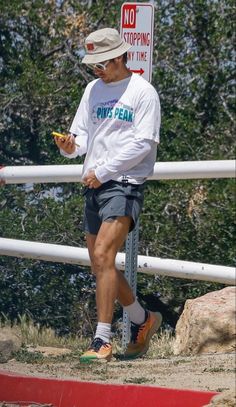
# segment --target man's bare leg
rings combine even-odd
[[[127,306],[131,304],[135,301],[135,298],[133,293],[125,277],[123,272],[117,269],[116,270],[117,277],[118,283],[117,296],[116,298],[121,305],[123,306]],[[86,237],[87,245],[91,262],[91,265],[92,271],[95,275],[96,273],[94,266],[94,254],[93,256],[97,235],[87,234]]]
[[[118,271],[115,266],[115,260],[117,252],[124,242],[129,230],[131,219],[130,217],[120,217],[111,222],[103,222],[97,236],[88,234],[86,237],[93,271],[96,275],[97,286],[96,289],[96,296],[98,316],[98,321],[103,322],[111,323],[113,315],[114,303],[116,299],[123,305],[128,305],[134,301],[134,296],[122,272]]]
[[[86,237],[93,271],[96,276],[97,285],[96,290],[96,294],[98,321],[95,337],[91,345],[91,348],[80,357],[81,362],[93,359],[103,359],[110,360],[112,356],[112,347],[110,343],[110,333],[114,307],[114,303],[116,299],[124,306],[136,328],[123,356],[126,360],[142,356],[148,349],[151,337],[160,326],[162,318],[160,314],[144,310],[135,298],[129,285],[122,272],[116,269],[115,264],[115,258],[118,251],[125,239],[129,230],[130,224],[130,218],[124,217],[117,219],[112,222],[104,222],[101,227],[97,236],[88,234]],[[142,334],[138,335],[139,329]]]

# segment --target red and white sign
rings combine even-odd
[[[127,65],[130,70],[141,75],[151,83],[152,69],[153,37],[154,17],[154,5],[151,3],[124,3],[121,8],[121,36],[124,40],[132,45],[132,47],[128,52],[128,60]]]

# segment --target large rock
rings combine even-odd
[[[187,355],[204,353],[231,352],[235,351],[236,329],[236,287],[227,287],[221,290],[209,293],[201,297],[191,300],[187,300],[185,304],[184,310],[177,323],[176,330],[176,338],[174,344],[174,355],[184,354]]]
[[[213,397],[208,405],[202,406],[205,407],[235,407],[236,405],[236,395],[235,391],[226,391]]]
[[[1,327],[0,325],[0,363],[3,363],[8,361],[11,357],[13,353],[19,350],[22,344],[22,340],[20,332],[18,330],[9,328],[10,327]]]

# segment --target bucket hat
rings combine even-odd
[[[91,33],[85,40],[85,44],[86,54],[82,60],[82,63],[87,64],[94,64],[98,63],[118,57],[127,52],[131,47],[131,45],[124,41],[120,36],[116,29],[108,28],[104,28]]]

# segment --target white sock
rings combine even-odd
[[[99,338],[108,343],[110,342],[111,330],[111,325],[110,323],[106,323],[98,322],[96,330],[95,338]]]
[[[128,314],[131,321],[136,324],[143,324],[145,320],[145,311],[144,309],[136,299],[132,304],[123,307],[124,309]]]

